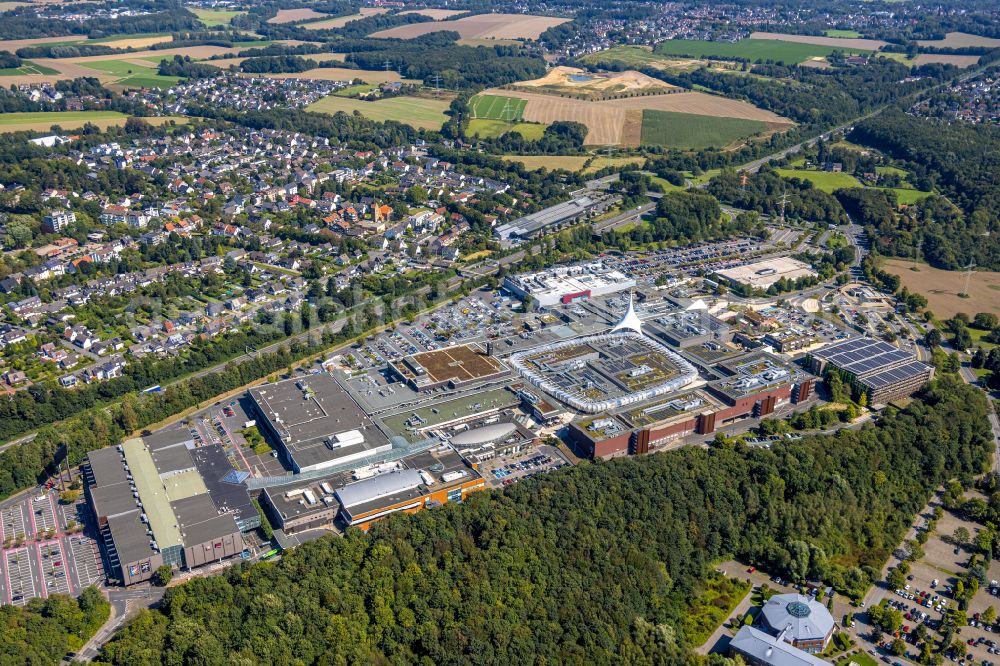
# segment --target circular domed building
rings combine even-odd
[[[834,620],[825,606],[812,597],[793,593],[774,595],[764,604],[758,617],[761,628],[799,649],[812,654],[822,652],[833,635],[834,627]]]

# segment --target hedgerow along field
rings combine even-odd
[[[734,43],[728,42],[715,42],[704,40],[692,40],[675,39],[662,42],[656,45],[654,52],[664,55],[685,56],[696,58],[720,57],[725,58],[744,58],[751,61],[762,60],[770,60],[788,63],[800,63],[813,58],[829,56],[836,51],[851,53],[866,54],[872,52],[859,49],[844,49],[835,47],[775,40],[744,39]]]
[[[686,149],[723,148],[739,140],[758,135],[768,129],[768,124],[757,120],[699,115],[647,109],[642,114],[641,144]]]
[[[527,100],[505,96],[484,94],[475,96],[470,100],[469,105],[472,119],[496,120],[515,122],[522,119],[524,110],[527,104]]]

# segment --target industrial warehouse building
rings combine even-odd
[[[301,480],[296,483],[263,489],[262,501],[274,525],[289,535],[311,529],[354,526],[366,530],[376,521],[397,512],[411,513],[450,502],[461,502],[469,493],[485,488],[485,482],[480,474],[450,446],[445,444],[395,460],[373,464],[319,478]]]
[[[524,300],[529,294],[540,306],[545,307],[561,303],[566,304],[578,300],[617,293],[633,288],[636,284],[634,279],[617,270],[607,268],[600,260],[588,263],[554,267],[534,273],[509,276],[505,278],[502,288]]]
[[[516,239],[528,239],[554,226],[577,221],[589,213],[596,214],[604,210],[607,204],[587,195],[583,195],[555,205],[505,224],[497,226],[494,230],[494,235],[502,241],[508,241]]]
[[[787,257],[779,257],[717,271],[716,274],[733,284],[738,284],[765,290],[782,279],[793,281],[805,277],[817,277],[817,273],[807,264],[801,261]]]
[[[275,446],[296,473],[313,472],[364,459],[389,451],[392,447],[387,437],[371,420],[348,393],[328,374],[322,373],[274,383],[251,389],[249,393],[261,431],[274,442]]]
[[[120,445],[91,452],[83,467],[87,500],[101,533],[102,545],[110,565],[108,578],[127,585],[149,580],[157,568],[164,564],[189,569],[237,555],[245,548],[242,532],[260,526],[259,517],[241,477],[234,475],[220,446],[213,444],[197,448],[186,430],[168,430],[148,437],[130,439]]]
[[[934,368],[917,360],[914,355],[883,341],[867,337],[846,340],[809,353],[807,359],[811,371],[818,375],[824,375],[830,367],[841,372],[844,379],[858,391],[867,394],[868,405],[887,404],[894,400],[910,396],[933,378]]]

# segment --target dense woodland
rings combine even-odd
[[[0,664],[57,664],[70,650],[76,650],[105,623],[110,614],[110,604],[95,587],[87,587],[77,599],[61,594],[53,594],[44,599],[32,598],[24,608],[5,604],[0,607]]]
[[[332,43],[331,48],[348,53],[345,61],[361,69],[382,70],[387,62],[406,78],[430,80],[435,74],[440,76],[439,86],[450,89],[496,86],[543,76],[547,68],[542,58],[516,46],[473,47],[456,45],[454,41],[460,36],[456,33],[442,31],[410,40],[385,40],[357,39]],[[327,66],[343,66],[331,61]]]
[[[646,73],[689,88],[703,86],[738,99],[742,98],[803,125],[806,132],[817,129],[825,129],[859,117],[870,111],[927,88],[944,79],[954,75],[957,70],[935,66],[920,68],[921,79],[913,81],[907,80],[912,70],[901,63],[885,59],[876,59],[864,67],[848,67],[825,70],[802,67],[787,67],[779,65],[755,65],[752,70],[758,77],[716,72],[703,67],[688,73],[666,76],[658,70],[644,70]]]
[[[33,6],[18,7],[4,13],[0,22],[0,39],[21,39],[68,35],[78,35],[96,38],[111,35],[172,32],[204,29],[196,16],[176,0],[133,0],[129,4],[136,9],[151,12],[135,16],[105,17],[82,21],[38,20]]]
[[[766,165],[758,173],[749,175],[744,186],[741,174],[733,170],[726,170],[711,180],[706,189],[725,204],[779,218],[783,210],[786,218],[829,224],[842,224],[848,221],[841,205],[834,196],[815,188],[810,181],[796,178],[787,179]],[[783,196],[785,203],[782,207]]]
[[[707,450],[694,447],[646,457],[590,463],[542,476],[499,493],[477,492],[466,501],[411,516],[393,515],[366,535],[356,530],[296,548],[276,564],[236,565],[225,573],[169,589],[160,611],[144,611],[106,647],[102,663],[136,666],[170,663],[437,664],[515,663],[682,664],[691,656],[680,618],[697,593],[713,560],[734,555],[780,574],[823,579],[847,594],[861,595],[934,487],[947,479],[983,472],[991,450],[984,397],[975,389],[946,378],[903,411],[889,408],[878,426],[790,442],[770,450],[723,444]]]
[[[883,215],[863,221],[876,227],[882,239],[881,250],[888,254],[912,256],[917,245],[928,262],[943,268],[958,269],[972,262],[981,267],[1000,270],[1000,128],[987,125],[974,125],[958,122],[949,124],[935,119],[918,118],[899,111],[887,111],[858,124],[849,137],[853,141],[874,147],[899,160],[914,173],[917,182],[923,182],[942,191],[955,206],[938,198],[931,198],[915,207],[915,215],[901,215],[891,222]]]

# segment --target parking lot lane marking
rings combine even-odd
[[[62,538],[56,540],[60,553],[60,560],[62,563],[61,567],[68,590],[67,591],[68,594],[73,594],[73,588],[69,573],[68,574],[69,566],[68,559],[66,555],[66,551],[63,547]]]
[[[24,501],[31,503],[23,506],[27,506],[29,518],[30,519],[32,531],[30,536],[34,540],[37,536],[37,528],[35,519],[34,506],[34,498],[30,498]]]
[[[45,579],[45,574],[43,561],[40,544],[37,542],[34,544],[37,557],[39,581],[41,592],[38,596],[45,598],[48,596],[47,589],[47,583]]]
[[[9,564],[7,560],[7,553],[10,551],[5,551],[3,559],[3,570],[6,586],[6,602],[9,604],[13,603],[13,595],[11,582],[9,568]]]
[[[53,496],[54,494],[51,490],[48,494],[49,504],[52,513],[53,523],[56,533],[60,532],[62,527],[60,524],[58,515],[56,502]]]

